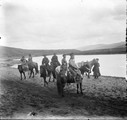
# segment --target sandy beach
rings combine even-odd
[[[57,92],[56,83],[51,81],[52,82],[49,82],[48,86],[44,87],[44,83],[42,77],[41,79],[39,74],[34,77],[36,78],[28,78],[28,76],[26,72],[27,79],[23,80],[20,80],[20,75],[18,69],[9,67],[19,61],[7,60],[3,62],[1,62],[0,67],[0,87],[1,93],[0,91],[1,96],[0,103],[0,117],[3,118],[32,118],[30,119],[39,118],[50,118],[54,119],[59,118],[66,118],[81,119],[81,118],[85,119],[89,119],[91,120],[96,118],[103,119],[126,119],[127,115],[126,93],[127,83],[125,78],[106,76],[102,76],[97,79],[94,79],[92,75],[90,79],[89,79],[85,76],[84,75],[83,84],[83,95],[77,94],[76,93],[76,84],[72,84],[68,86],[66,85],[64,90],[65,92],[65,97],[63,98],[59,97]],[[33,116],[30,115],[31,111],[37,113]]]

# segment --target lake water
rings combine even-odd
[[[94,58],[99,58],[100,68],[101,75],[110,76],[125,77],[126,77],[126,55],[124,54],[116,54],[114,55],[75,55],[75,62],[77,63],[83,61],[88,61],[86,60],[90,61]],[[43,58],[43,56],[39,57],[35,57],[34,56],[33,61],[38,63],[39,67],[40,66]],[[62,56],[63,55],[58,55],[58,59],[60,63],[61,62]],[[67,56],[67,61],[69,61],[70,56]],[[50,61],[52,56],[46,56],[49,58]],[[17,65],[15,65],[11,67],[17,68]]]

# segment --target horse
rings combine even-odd
[[[49,65],[45,66],[47,65],[41,65],[40,68],[40,77],[43,77],[44,81],[44,87],[47,83],[48,86],[48,82],[46,80],[47,75],[49,78],[49,82],[50,82],[52,71],[51,66]]]
[[[46,67],[45,65],[41,65],[40,68],[40,77],[43,77],[44,81],[44,87],[46,83],[48,86],[48,81],[47,83],[46,78],[47,74]]]
[[[51,62],[49,71],[49,73],[50,71],[53,76],[53,81],[54,83],[56,78],[55,69],[60,65],[59,60],[58,62],[51,63],[53,62]],[[50,81],[49,80],[49,82],[50,82]]]
[[[46,77],[49,77],[49,83],[51,81],[51,77],[53,74],[53,83],[55,81],[56,77],[55,73],[55,69],[57,66],[52,65],[54,64],[49,65],[50,64],[46,65],[41,65],[40,68],[40,77],[43,77],[44,81],[44,87],[47,83],[48,86],[48,82],[46,81]]]
[[[61,66],[58,66],[55,70],[56,77],[57,81],[57,88],[58,94],[63,97],[64,97],[64,88],[66,83],[76,83],[77,85],[77,94],[79,94],[79,85],[80,87],[80,93],[83,94],[82,89],[82,78],[78,75],[77,74],[76,80],[75,82],[74,78],[69,71],[66,71],[66,76],[63,72],[63,75],[61,71],[60,73]]]
[[[93,66],[96,62],[96,59],[93,59],[93,60],[85,62],[78,63],[79,67],[80,65],[79,70],[80,70],[82,75],[84,75],[85,72],[88,77],[89,79],[90,77],[91,70]]]
[[[21,79],[22,81],[22,73],[24,75],[24,79],[26,79],[25,71],[26,73],[26,71],[30,71],[29,79],[30,78],[31,78],[32,73],[33,75],[33,79],[34,77],[34,68],[36,72],[35,75],[38,73],[39,73],[38,66],[38,64],[34,62],[27,62],[25,66],[27,67],[22,67],[25,65],[18,65],[18,69],[20,73]]]

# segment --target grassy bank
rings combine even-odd
[[[121,78],[109,77],[103,77],[103,76],[98,79],[95,79],[91,76],[90,80],[85,77],[84,76],[83,85],[83,95],[77,94],[76,93],[76,89],[75,84],[70,85],[65,87],[65,96],[66,97],[62,98],[58,96],[56,87],[55,83],[51,82],[50,82],[48,86],[46,87],[43,86],[43,80],[38,76],[40,75],[35,76],[35,78],[28,79],[28,75],[26,80],[21,81],[19,73],[17,69],[13,69],[9,67],[2,67],[0,70],[1,75],[0,77],[1,85],[0,83],[1,93],[0,116],[6,118],[4,117],[19,118],[23,117],[25,118],[29,118],[28,114],[33,111],[37,113],[37,115],[31,118],[35,118],[39,117],[43,118],[49,116],[73,117],[83,116],[88,118],[101,117],[105,118],[106,117],[112,117],[124,119],[127,115],[126,110],[127,110],[126,101],[126,89],[127,87],[125,79]]]

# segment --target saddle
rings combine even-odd
[[[78,82],[82,80],[81,76],[78,74],[75,75],[75,76],[69,71],[68,70],[68,74],[67,77],[68,75],[67,83],[74,83]]]
[[[24,64],[22,65],[21,65],[23,70],[26,71],[28,71],[29,67],[28,69],[28,65]]]

